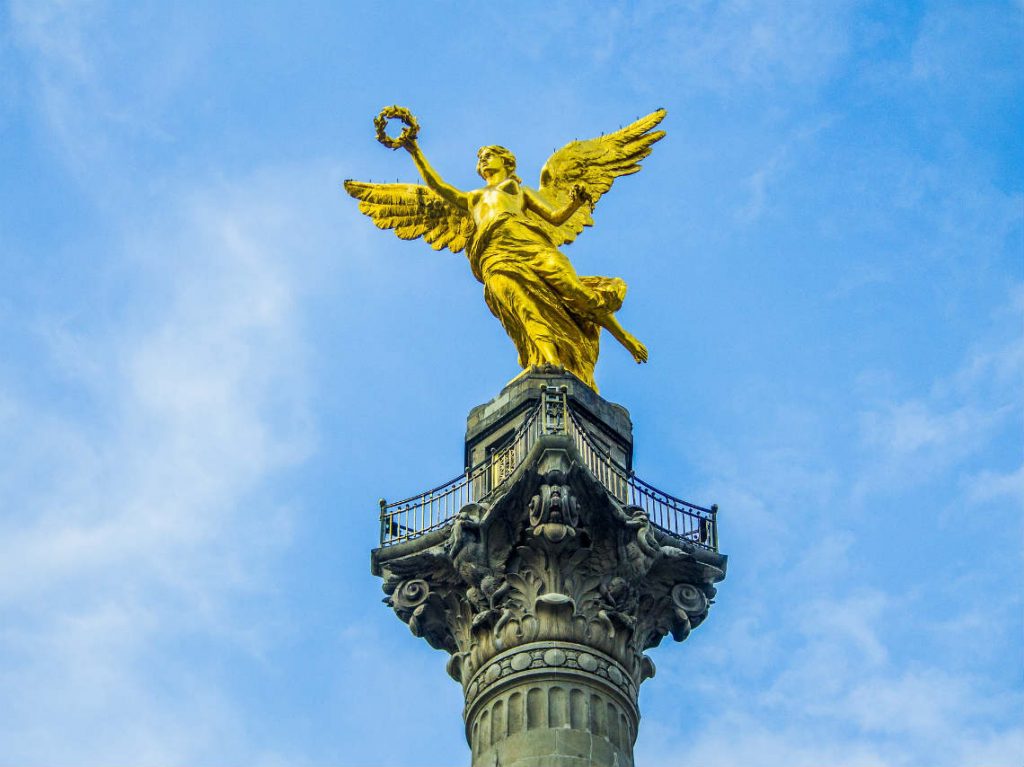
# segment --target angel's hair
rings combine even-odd
[[[482,157],[485,152],[489,153],[499,158],[506,167],[509,177],[513,179],[518,183],[522,183],[521,178],[515,174],[516,166],[516,159],[513,153],[505,147],[498,145],[490,145],[482,147],[478,150],[478,159]]]

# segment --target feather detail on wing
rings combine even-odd
[[[371,218],[377,227],[383,229],[393,229],[400,239],[411,240],[422,236],[436,251],[446,247],[456,254],[466,246],[473,229],[472,219],[468,214],[449,204],[426,186],[413,184],[376,184],[348,180],[344,182],[345,191],[359,201],[359,210]]]
[[[589,140],[572,142],[553,154],[542,169],[540,180],[540,194],[555,209],[561,208],[570,202],[573,185],[579,184],[586,188],[595,204],[610,188],[615,178],[635,173],[641,169],[639,162],[651,153],[653,144],[664,136],[666,132],[653,130],[666,115],[665,109],[660,109],[613,133]],[[583,204],[562,226],[554,226],[538,217],[534,216],[548,231],[555,245],[572,242],[585,226],[593,226],[593,220],[589,206]]]

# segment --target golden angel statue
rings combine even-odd
[[[615,316],[625,297],[626,283],[617,277],[580,276],[558,246],[573,242],[584,227],[593,225],[592,208],[618,176],[636,173],[655,142],[666,134],[653,130],[665,116],[665,110],[657,111],[613,133],[585,141],[573,141],[553,154],[542,169],[538,190],[525,186],[516,174],[516,158],[507,148],[487,145],[478,151],[477,171],[487,185],[467,193],[448,184],[427,161],[416,140],[418,125],[408,109],[388,106],[375,120],[378,140],[393,149],[404,147],[410,154],[426,185],[344,182],[345,189],[380,229],[393,229],[402,240],[422,237],[436,250],[446,247],[456,254],[465,248],[474,276],[483,284],[485,301],[516,346],[521,368],[549,365],[564,368],[596,390],[593,375],[598,356],[600,329],[605,327],[639,363],[647,361],[648,349],[622,327]],[[389,118],[400,118],[407,126],[396,140],[385,133]]]

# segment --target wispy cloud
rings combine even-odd
[[[711,3],[641,4],[635,12],[637,24],[648,31],[653,27],[662,38],[657,42],[673,52],[671,60],[657,64],[690,87],[715,89],[814,85],[827,79],[844,58],[850,48],[848,19],[856,3],[832,3],[827,14],[822,14],[816,4],[802,1],[779,5],[738,2]],[[650,68],[653,62],[647,61],[632,46],[629,60],[649,77],[657,77]]]
[[[682,646],[655,650],[659,676],[645,686],[638,762],[658,764],[950,767],[1016,766],[1024,747],[1017,680],[1020,600],[1006,584],[1018,561],[1004,531],[1017,524],[1023,479],[1018,444],[1024,352],[1019,331],[1024,289],[994,309],[1016,269],[1021,197],[992,167],[1008,165],[969,109],[1020,81],[1008,52],[1020,23],[948,6],[922,11],[804,1],[789,3],[530,4],[475,14],[425,12],[414,29],[373,8],[275,16],[239,6],[222,28],[202,9],[15,1],[0,56],[17,64],[16,76],[0,71],[0,92],[18,100],[32,163],[60,165],[90,209],[57,244],[90,266],[52,280],[71,260],[34,242],[47,224],[22,226],[23,263],[46,259],[53,272],[24,271],[39,300],[11,295],[0,307],[0,326],[19,347],[0,362],[0,444],[12,445],[0,469],[0,764],[299,764],[312,753],[363,765],[400,729],[387,759],[406,764],[453,761],[421,750],[425,740],[463,756],[458,687],[443,675],[443,655],[416,643],[376,600],[361,547],[373,544],[372,484],[408,474],[409,460],[441,466],[431,428],[450,428],[452,456],[458,456],[458,398],[487,389],[484,356],[512,354],[458,257],[446,259],[374,230],[336,188],[348,173],[311,158],[352,121],[371,177],[379,167],[363,104],[382,98],[434,110],[423,141],[458,144],[479,121],[529,142],[531,130],[559,142],[570,110],[618,114],[624,101],[671,107],[670,139],[646,167],[645,225],[596,247],[615,269],[671,263],[630,308],[660,328],[694,327],[705,348],[665,351],[644,374],[665,374],[657,403],[634,399],[639,449],[653,480],[718,501],[730,572],[711,620]],[[282,579],[306,576],[288,557],[336,565],[334,539],[311,528],[293,481],[319,443],[331,439],[323,475],[370,506],[337,526],[348,559],[332,591],[302,616],[283,607]],[[398,689],[421,706],[409,723],[380,716]],[[477,311],[436,326],[430,316],[463,300]],[[319,724],[337,715],[332,745],[315,751]],[[717,403],[714,417],[698,411],[674,385]],[[972,514],[972,530],[946,524],[943,507]],[[257,148],[238,146],[230,127],[245,122]],[[670,482],[689,461],[697,489]],[[267,167],[268,149],[304,160]],[[396,54],[382,63],[377,39],[386,33]],[[432,47],[441,21],[451,49]],[[916,366],[920,342],[937,350]],[[313,624],[343,601],[345,614]],[[779,353],[757,354],[755,337]],[[300,548],[315,533],[322,550]],[[484,110],[480,93],[501,96]],[[211,124],[185,127],[200,112]]]
[[[883,533],[889,508],[878,503],[889,494],[942,479],[941,491],[957,494],[943,502],[961,511],[955,530],[962,537],[963,510],[984,505],[988,530],[1017,519],[1022,488],[1019,455],[1006,455],[1002,448],[1021,432],[1022,412],[1018,290],[1004,306],[993,309],[989,328],[955,366],[907,397],[880,396],[869,385],[842,411],[815,402],[767,407],[759,396],[749,398],[745,437],[726,451],[714,440],[699,451],[723,511],[724,540],[734,560],[709,624],[683,647],[655,651],[660,671],[649,692],[653,714],[644,721],[637,758],[653,764],[676,764],[681,758],[711,765],[828,765],[832,767],[1009,767],[1024,753],[1024,730],[1016,717],[1024,700],[1018,690],[984,672],[993,654],[1017,652],[1020,597],[1004,590],[996,569],[983,564],[935,584],[930,564],[907,565],[905,581],[880,583],[873,567],[878,547],[890,546]],[[826,424],[836,434],[857,434],[860,439],[841,448],[822,435]],[[679,712],[670,702],[692,699],[702,704]],[[986,647],[982,657],[970,649],[979,642]],[[882,375],[884,391],[892,388],[891,377]]]
[[[81,402],[75,414],[62,415],[15,378],[3,382],[0,442],[19,447],[1,474],[0,614],[6,616],[0,638],[8,662],[0,666],[6,689],[0,735],[8,758],[65,762],[89,754],[89,762],[178,763],[232,732],[234,714],[201,668],[186,669],[168,648],[176,642],[219,640],[250,654],[265,646],[263,618],[234,614],[237,594],[268,592],[275,559],[291,533],[289,498],[266,491],[270,479],[307,457],[313,443],[305,347],[297,298],[306,283],[293,258],[304,255],[303,272],[320,254],[297,248],[293,236],[301,210],[281,191],[296,182],[296,174],[275,173],[238,185],[223,184],[179,196],[155,230],[141,231],[139,221],[124,222],[125,257],[135,264],[136,296],[114,324],[75,328],[56,316],[36,318],[51,366],[60,370],[64,389]],[[169,696],[152,696],[153,670],[166,662]],[[60,740],[35,729],[44,721],[62,721],[67,729]]]
[[[672,688],[662,693],[678,701],[698,696],[711,710],[690,710],[691,716],[666,717],[667,706],[645,721],[637,756],[652,764],[675,765],[682,758],[712,765],[750,764],[771,767],[780,764],[892,767],[930,765],[1010,767],[1024,746],[1024,728],[1016,725],[992,728],[991,721],[1011,722],[1022,701],[1020,697],[994,693],[987,681],[964,671],[917,666],[900,667],[888,656],[885,626],[906,606],[903,599],[870,590],[852,598],[816,600],[811,606],[801,605],[795,626],[786,612],[778,608],[764,615],[764,629],[744,634],[746,645],[730,644],[727,657],[721,657],[715,647],[688,648],[691,656],[669,680],[660,675],[659,682]],[[733,664],[733,659],[767,655],[771,665],[759,671],[760,694],[750,694],[750,684]]]
[[[168,146],[177,117],[169,108],[172,99],[188,87],[197,70],[201,69],[206,40],[196,16],[185,23],[175,9],[134,8],[136,26],[111,23],[112,8],[105,2],[70,3],[59,0],[13,2],[10,11],[12,42],[29,63],[26,87],[50,134],[52,150],[81,183],[100,189],[123,189],[132,168],[123,163],[123,154],[133,140],[143,139]],[[147,21],[158,24],[170,34],[154,34]],[[132,36],[114,41],[109,39],[128,29]],[[101,183],[95,182],[99,172],[106,174]]]
[[[1018,430],[1024,416],[1024,403],[1020,394],[1024,376],[1024,344],[1018,336],[1011,336],[1008,340],[980,342],[957,371],[935,382],[926,396],[889,400],[860,412],[860,432],[863,445],[872,457],[860,490],[867,492],[868,488],[925,481],[939,472],[948,471],[989,445],[993,439],[1009,428]],[[989,492],[998,495],[1004,492],[1000,487],[1013,488],[1013,474],[1000,481],[1003,471],[989,468],[981,470],[980,476],[995,481]],[[985,494],[972,482],[971,498],[980,499]]]

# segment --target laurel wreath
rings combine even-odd
[[[409,109],[395,105],[383,108],[374,120],[377,140],[385,146],[393,150],[397,149],[415,141],[419,130],[419,123]],[[387,134],[386,129],[390,119],[398,119],[406,126],[397,138],[393,138]]]

